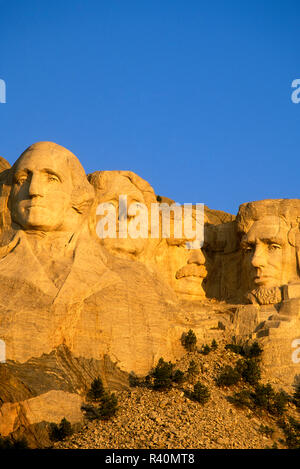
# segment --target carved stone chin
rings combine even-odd
[[[276,304],[281,302],[282,300],[282,295],[281,288],[277,287],[260,287],[253,290],[249,293],[246,295],[246,299],[250,302],[248,303],[263,305]]]
[[[259,304],[273,304],[281,301],[278,288],[299,280],[298,249],[299,222],[300,204],[299,199],[279,199],[277,200],[265,200],[246,203],[241,205],[237,217],[237,227],[241,240],[242,263],[241,276],[245,294],[250,293],[255,298]]]
[[[260,201],[242,205],[237,216],[204,208],[204,241],[187,250],[186,243],[193,241],[193,237],[175,228],[173,215],[173,235],[165,237],[162,229],[158,238],[117,236],[106,239],[97,235],[97,225],[108,217],[97,209],[101,203],[118,208],[114,231],[123,233],[122,223],[124,212],[138,230],[144,207],[148,208],[159,199],[149,183],[130,171],[97,171],[87,176],[79,160],[68,150],[52,142],[39,142],[26,149],[12,167],[0,157],[0,435],[5,436],[27,429],[35,445],[47,421],[59,424],[64,416],[74,424],[82,417],[81,400],[94,378],[100,376],[106,389],[127,389],[131,372],[139,377],[147,375],[161,357],[166,361],[174,362],[186,353],[181,341],[182,334],[192,329],[200,343],[209,343],[215,338],[223,346],[229,336],[244,340],[264,337],[263,364],[290,386],[295,370],[291,357],[300,335],[300,245],[300,200]],[[120,196],[127,196],[128,210],[123,212]],[[156,227],[163,224],[159,218]]]

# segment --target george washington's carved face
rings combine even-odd
[[[12,220],[26,230],[32,230],[53,231],[62,229],[67,216],[67,213],[71,206],[72,182],[70,171],[66,159],[50,152],[48,152],[41,146],[24,153],[20,158],[14,170],[12,190],[11,192],[10,201]]]

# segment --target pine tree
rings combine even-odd
[[[100,413],[100,418],[103,420],[107,420],[111,418],[116,412],[118,408],[118,402],[115,394],[113,393],[105,393],[102,399],[101,405],[99,409]]]
[[[211,350],[215,351],[218,347],[218,345],[215,339],[213,339],[210,347],[211,349]]]
[[[87,398],[92,401],[100,401],[102,398],[104,394],[104,387],[102,381],[100,377],[94,379],[89,390],[87,394]]]
[[[190,329],[187,334],[183,334],[182,339],[182,343],[185,349],[190,352],[194,351],[196,347],[197,338],[194,332]]]
[[[198,381],[194,386],[194,390],[191,392],[192,391],[187,391],[186,393],[187,397],[188,397],[193,400],[198,402],[203,405],[210,399],[210,392],[207,386],[203,385],[202,383]]]
[[[52,423],[50,425],[49,432],[49,436],[52,441],[61,441],[72,434],[73,432],[71,425],[71,423],[65,418],[63,418],[60,423],[59,425]]]
[[[154,380],[153,387],[155,389],[168,389],[172,386],[173,374],[174,365],[170,362],[166,362],[161,358],[160,358],[157,365],[153,371],[152,376]]]
[[[300,383],[298,383],[295,387],[295,392],[293,394],[293,401],[296,406],[296,407],[300,409]]]
[[[199,368],[197,364],[194,360],[191,360],[187,372],[189,377],[192,382],[196,376],[199,372]]]

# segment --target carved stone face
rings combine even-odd
[[[94,186],[96,190],[97,203],[103,206],[111,206],[114,217],[113,224],[115,228],[115,237],[110,236],[104,237],[101,241],[108,250],[119,257],[130,258],[139,258],[145,254],[145,249],[149,247],[152,241],[150,237],[150,203],[156,202],[156,197],[151,187],[143,180],[133,173],[118,171],[103,171],[102,173],[91,175],[91,182]],[[108,216],[104,208],[101,215],[97,208],[97,226]],[[129,227],[137,226],[137,235],[134,236]],[[139,223],[143,224],[143,237],[139,231]],[[146,197],[142,187],[145,187],[148,197]],[[140,219],[142,213],[144,218]]]
[[[174,290],[179,294],[187,298],[191,296],[199,298],[203,298],[205,294],[203,287],[203,281],[207,275],[207,260],[203,251],[199,249],[188,250],[184,245],[180,249],[185,249],[185,253],[182,253],[182,257],[186,257],[186,263],[181,266],[176,272],[173,281]]]
[[[208,260],[204,249],[188,249],[186,245],[188,239],[183,239],[169,238],[162,241],[156,252],[155,259],[156,268],[163,277],[180,298],[190,300],[201,299],[206,296],[203,286],[203,282],[207,276]]]
[[[243,237],[241,245],[244,253],[244,266],[247,270],[248,279],[250,283],[250,288],[257,288],[264,287],[268,288],[281,286],[288,283],[294,276],[295,268],[295,253],[293,248],[288,244],[288,234],[289,228],[282,218],[275,216],[267,216],[254,222],[247,234]]]
[[[67,216],[67,212],[71,205],[72,182],[70,172],[65,158],[58,158],[56,154],[52,154],[41,146],[25,153],[20,158],[15,168],[10,201],[11,207],[12,220],[26,230],[32,230],[53,231],[62,229]]]

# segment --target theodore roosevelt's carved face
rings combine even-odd
[[[186,249],[186,240],[178,240],[177,244],[175,241],[168,245],[166,256],[163,263],[165,269],[169,274],[169,282],[177,294],[188,299],[190,296],[201,298],[205,296],[202,284],[207,275],[207,260],[202,249]]]
[[[70,170],[64,157],[60,158],[54,153],[48,152],[46,147],[41,146],[24,153],[20,158],[14,170],[10,204],[11,208],[12,220],[26,230],[34,230],[53,231],[61,229],[67,216],[67,212],[71,205],[72,182],[71,177]]]

